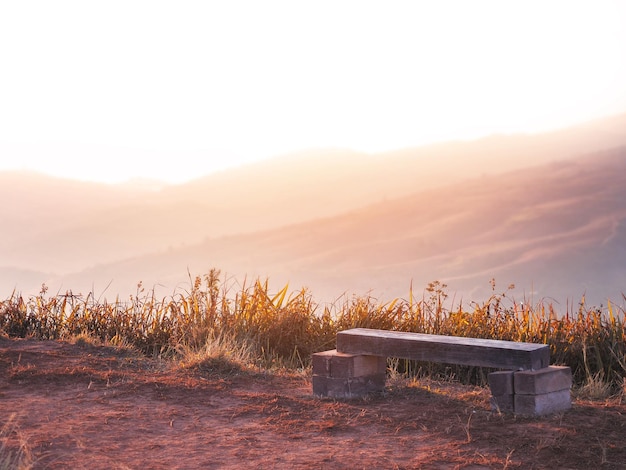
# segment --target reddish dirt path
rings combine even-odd
[[[626,468],[626,406],[615,399],[612,403],[575,403],[574,408],[562,415],[539,418],[500,416],[490,411],[487,390],[453,384],[427,383],[390,387],[386,395],[350,401],[321,400],[312,396],[309,378],[249,373],[223,376],[176,367],[112,348],[44,341],[0,339],[0,414],[4,424],[13,413],[14,430],[2,434],[3,443],[15,449],[20,439],[26,442],[34,459],[33,469],[132,469],[313,468],[317,469],[398,468],[499,468]]]

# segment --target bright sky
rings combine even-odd
[[[440,140],[473,138],[496,132],[531,132],[561,127],[599,117],[626,112],[626,1],[405,1],[235,1],[79,0],[31,1],[9,0],[0,2],[0,170],[10,168],[35,169],[63,176],[119,182],[134,176],[183,181],[226,166],[310,148],[339,147],[371,152],[409,147]]]

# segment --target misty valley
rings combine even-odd
[[[161,296],[189,286],[191,277],[219,268],[230,280],[268,279],[277,290],[287,284],[295,290],[306,287],[319,302],[333,302],[342,296],[371,295],[381,300],[408,297],[410,289],[419,297],[428,283],[437,280],[447,285],[450,302],[483,301],[493,294],[505,292],[514,302],[551,302],[558,311],[574,311],[583,298],[587,305],[623,304],[626,279],[626,191],[621,178],[626,168],[626,115],[555,132],[535,135],[495,136],[474,141],[448,143],[378,155],[335,150],[312,152],[269,160],[211,174],[181,185],[98,184],[59,179],[28,172],[0,172],[3,229],[0,233],[0,288],[6,297],[15,292],[33,295],[45,283],[52,292],[94,293],[97,298],[128,298],[140,281]]]

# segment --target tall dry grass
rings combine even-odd
[[[263,368],[282,367],[301,368],[309,365],[311,353],[334,348],[336,332],[349,328],[362,327],[550,344],[552,363],[568,365],[572,368],[575,383],[581,386],[593,380],[617,389],[622,389],[626,372],[626,334],[624,312],[609,304],[606,312],[580,305],[577,311],[558,315],[551,304],[516,303],[507,297],[507,292],[493,294],[486,302],[447,307],[446,284],[430,282],[419,299],[410,290],[408,299],[395,299],[384,304],[371,297],[346,297],[332,305],[318,305],[306,289],[289,292],[288,285],[272,294],[267,283],[259,280],[240,286],[221,280],[219,271],[211,270],[207,275],[190,280],[190,289],[161,299],[155,298],[153,291],[145,291],[140,284],[128,301],[98,301],[91,293],[85,297],[69,293],[62,295],[48,295],[45,285],[39,295],[26,299],[15,293],[0,304],[0,328],[10,336],[59,339],[85,334],[111,344],[128,344],[150,356],[177,356],[183,351],[190,357],[211,345],[227,344],[226,350],[245,351],[245,360]],[[422,364],[404,361],[399,363],[401,370],[433,374],[452,374],[465,381],[483,381],[486,371],[476,368]]]
[[[0,429],[0,470],[28,470],[34,467],[35,462],[28,443],[21,434],[17,422],[17,415],[14,413],[5,418],[4,424]]]

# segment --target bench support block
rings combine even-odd
[[[571,396],[570,391],[572,384],[572,375],[570,367],[560,366],[550,366],[546,368],[534,371],[524,371],[516,372],[514,376],[515,399],[515,413],[522,415],[543,415],[561,412],[571,408]]]
[[[514,412],[514,371],[499,371],[488,374],[488,381],[492,395],[491,400],[491,404],[492,410],[504,413],[510,413]]]
[[[531,371],[509,371],[495,372],[488,375],[489,383],[492,394],[492,409],[503,412],[514,412],[515,414],[537,416],[565,411],[571,407],[571,400],[570,391],[572,383],[571,368],[562,366],[550,366],[539,370]]]
[[[312,358],[313,378],[313,393],[318,396],[336,398],[350,398],[361,397],[370,393],[384,391],[386,375],[386,358],[381,356],[361,355],[339,353],[335,349],[313,354]]]
[[[365,396],[371,393],[383,391],[385,384],[386,376],[383,374],[349,378],[338,378],[319,376],[312,376],[314,394],[321,397],[338,398],[356,398]]]

